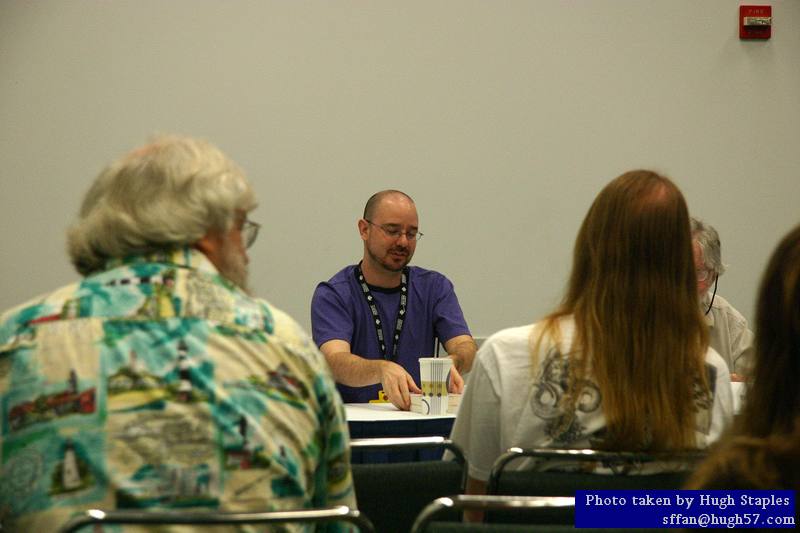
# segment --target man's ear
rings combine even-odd
[[[360,236],[361,236],[362,240],[366,241],[367,237],[366,233],[368,229],[369,225],[366,221],[365,219],[359,219],[357,223],[358,228]]]
[[[222,233],[213,228],[208,230],[206,234],[195,243],[194,247],[200,251],[213,262],[221,250],[223,242],[222,243],[223,238]]]

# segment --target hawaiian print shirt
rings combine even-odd
[[[181,509],[239,511],[266,511],[356,504],[350,469],[349,442],[344,410],[326,362],[300,327],[289,316],[261,300],[251,298],[220,275],[203,254],[188,248],[173,252],[111,261],[105,270],[0,316],[0,522],[14,531],[53,531],[77,512],[89,509]],[[344,524],[317,525],[318,530],[335,531],[348,530]],[[314,526],[296,525],[269,531],[307,531]],[[122,531],[117,525],[105,531]]]

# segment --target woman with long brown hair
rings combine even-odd
[[[800,225],[785,236],[775,250],[768,265],[761,283],[756,312],[755,364],[752,374],[752,382],[736,427],[738,433],[758,437],[781,433],[786,434],[791,433],[800,413],[800,337]]]
[[[716,439],[731,416],[732,402],[728,369],[718,354],[708,348],[707,333],[699,309],[687,205],[680,191],[669,179],[648,170],[627,172],[609,183],[596,198],[582,224],[574,248],[573,266],[565,297],[558,309],[537,324],[503,330],[488,338],[477,355],[451,436],[465,451],[469,464],[468,493],[482,493],[494,460],[509,447],[558,447],[661,451],[699,448]]]

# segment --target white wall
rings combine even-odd
[[[205,137],[219,145],[248,171],[262,202],[254,217],[266,226],[252,253],[255,290],[309,325],[308,304],[314,285],[362,253],[354,224],[369,194],[385,187],[401,188],[417,200],[424,236],[414,263],[445,272],[454,282],[475,335],[534,320],[557,302],[569,269],[572,242],[587,208],[603,184],[625,170],[643,166],[667,173],[681,186],[693,212],[719,228],[728,269],[719,290],[751,319],[759,276],[775,243],[800,217],[800,1],[773,0],[774,34],[769,42],[741,42],[737,33],[737,0],[323,1],[4,1],[0,10],[0,310],[75,279],[64,252],[64,230],[78,209],[81,196],[102,166],[156,132],[176,132]]]

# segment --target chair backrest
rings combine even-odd
[[[548,522],[547,516],[554,510],[574,510],[575,501],[573,497],[523,496],[467,495],[458,495],[439,498],[428,505],[419,513],[411,529],[411,533],[443,533],[447,531],[463,533],[476,532],[502,531],[509,533],[543,531],[541,522]],[[498,511],[515,514],[518,518],[533,522],[524,525],[504,524],[471,524],[435,521],[445,510],[450,514],[464,510],[483,511],[483,512]],[[537,514],[541,516],[531,520],[531,516]]]
[[[58,533],[70,533],[77,532],[84,526],[99,524],[136,525],[191,525],[195,527],[206,526],[302,523],[315,523],[343,521],[351,523],[359,527],[361,533],[374,533],[375,529],[369,519],[361,513],[346,506],[337,506],[328,508],[296,510],[261,512],[193,512],[171,511],[104,511],[95,509],[89,510],[67,522]]]
[[[443,452],[449,451],[458,463],[463,464],[465,460],[462,450],[449,439],[442,436],[422,436],[420,437],[391,437],[369,438],[356,438],[351,440],[351,452],[353,459],[353,464],[366,463],[407,462],[415,462],[441,459]]]
[[[539,495],[572,495],[576,489],[679,489],[692,467],[707,456],[707,452],[698,450],[675,452],[617,452],[586,449],[531,449],[511,448],[495,461],[487,485],[487,494]],[[595,463],[608,469],[610,473],[562,471],[547,471],[553,467],[561,468],[580,463]],[[509,471],[507,467],[513,461],[531,457],[535,461],[528,470]],[[637,468],[647,464],[651,465],[657,473],[636,474]],[[635,470],[629,475],[630,466]]]
[[[426,461],[391,463],[352,464],[354,486],[359,509],[372,520],[377,530],[382,533],[408,533],[418,513],[430,502],[439,497],[463,492],[467,470],[463,452],[451,441],[442,437],[415,437],[407,438],[355,439],[351,442],[352,449],[381,449],[394,451],[421,448],[441,448],[451,451],[456,461]],[[457,519],[455,514],[450,518]]]
[[[438,499],[430,503],[418,516],[410,533],[567,533],[576,531],[572,524],[555,524],[547,523],[550,516],[568,511],[574,512],[575,497],[471,495],[457,495]],[[451,513],[469,510],[497,513],[501,512],[506,516],[516,515],[519,522],[524,518],[526,523],[483,523],[444,522],[437,520],[443,512]],[[581,528],[580,533],[628,533],[633,530],[627,528]],[[639,529],[640,532],[660,533],[663,529]]]
[[[620,451],[616,452],[581,449],[531,449],[511,448],[495,461],[487,485],[487,493],[494,495],[541,496],[574,496],[577,490],[635,490],[678,489],[682,487],[691,471],[691,467],[706,456],[705,451],[661,452],[648,453]],[[594,463],[602,466],[611,473],[598,473],[591,471],[558,470],[546,470],[550,468],[566,468],[581,463]],[[574,524],[574,510],[563,510],[552,517],[553,523]],[[527,470],[510,470],[506,467],[512,462],[526,458],[535,459]],[[490,521],[509,521],[514,519],[493,512],[489,517]],[[652,473],[636,474],[643,465],[648,465]],[[631,475],[627,473],[632,466],[634,471]]]
[[[437,449],[449,451],[454,457],[459,464],[464,464],[466,460],[463,452],[453,441],[448,438],[437,436],[423,436],[421,437],[398,437],[376,438],[366,438],[352,439],[350,443],[352,451],[388,450],[393,451],[417,450],[426,449]]]

